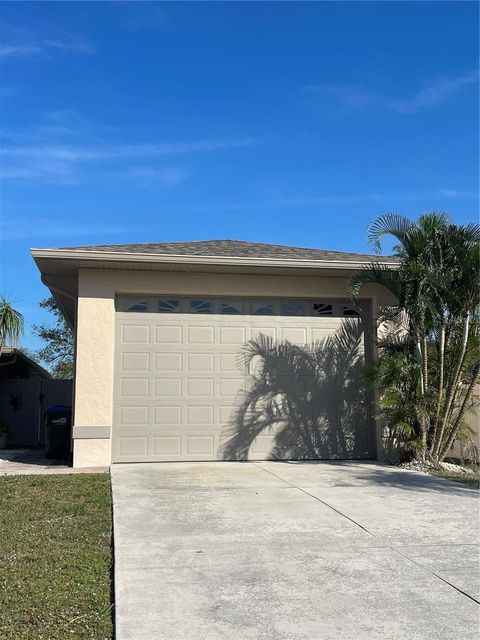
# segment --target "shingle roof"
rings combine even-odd
[[[52,375],[38,363],[20,349],[6,346],[2,350],[0,357],[0,363],[2,367],[14,366],[18,360],[22,361],[29,367],[34,370],[40,375],[45,378],[51,379]]]
[[[379,260],[386,262],[397,263],[398,259],[392,256],[377,256],[366,254],[297,247],[222,239],[216,240],[185,242],[101,245],[74,247],[63,247],[61,249],[97,252],[144,254],[159,255],[226,257],[242,257],[276,259],[334,261],[350,261],[355,262],[362,261]]]

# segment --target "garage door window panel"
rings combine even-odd
[[[298,300],[252,299],[216,298],[162,296],[158,297],[148,296],[120,296],[116,308],[122,311],[141,313],[178,314],[218,314],[228,316],[250,315],[285,316],[321,316],[344,317],[361,317],[362,313],[361,305],[346,304],[343,300]]]
[[[129,312],[138,312],[145,313],[150,310],[150,300],[147,298],[140,298],[127,298],[125,302],[125,310]]]
[[[190,311],[193,313],[206,314],[213,313],[213,305],[212,300],[200,299],[191,299],[190,302]]]
[[[254,301],[251,305],[253,315],[274,315],[274,307],[273,302],[263,301]]]
[[[305,315],[305,303],[296,301],[288,301],[282,303],[281,307],[283,315],[292,316],[301,316]]]
[[[330,302],[330,304],[321,302],[318,302],[313,304],[313,308],[316,315],[323,316],[332,316],[333,314],[333,306]]]
[[[226,301],[220,301],[220,313],[228,315],[239,315],[244,313],[243,303],[232,300]]]
[[[157,311],[160,313],[178,313],[180,310],[180,299],[167,298],[161,298],[157,304]]]
[[[352,317],[360,317],[361,315],[360,308],[347,305],[342,305],[342,314],[343,316]]]

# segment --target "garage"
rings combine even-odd
[[[368,351],[365,347],[365,324],[368,319],[368,303],[354,307],[345,301],[333,299],[220,298],[196,296],[134,296],[116,297],[113,422],[112,431],[113,462],[242,460],[334,458],[375,458],[375,437],[368,393],[363,382],[363,370]]]
[[[374,360],[378,309],[396,304],[396,298],[383,286],[366,284],[362,289],[362,299],[353,305],[347,289],[351,276],[372,263],[386,270],[399,268],[397,258],[233,240],[184,241],[36,249],[31,250],[43,283],[47,285],[76,337],[72,440],[74,467],[106,466],[117,462],[244,460],[382,459],[381,427],[376,423],[372,394],[364,382],[365,366]]]

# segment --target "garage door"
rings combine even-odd
[[[368,395],[363,383],[365,322],[366,310],[333,300],[238,300],[139,296],[117,298],[113,434],[113,458],[114,462],[149,461],[251,459],[374,458],[375,450]]]

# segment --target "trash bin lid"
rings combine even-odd
[[[61,405],[54,405],[45,409],[45,413],[61,413],[70,412],[71,414],[71,406]]]

